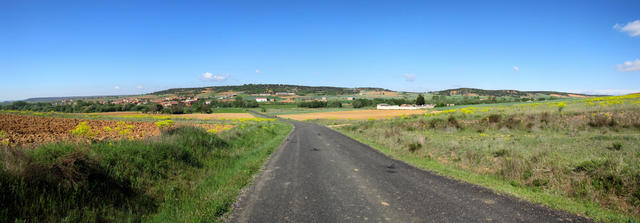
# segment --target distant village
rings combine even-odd
[[[150,103],[155,103],[159,104],[163,107],[170,107],[175,105],[182,104],[189,107],[196,103],[210,104],[214,101],[219,102],[235,102],[238,94],[232,92],[212,97],[203,98],[184,96],[172,96],[152,99],[145,96],[120,98],[111,100],[105,99],[96,100],[95,102],[101,104],[107,104],[124,105],[129,104],[138,105],[142,105]],[[327,102],[328,100],[327,96],[297,96],[296,93],[288,92],[277,92],[275,93],[268,93],[250,94],[255,101],[259,103],[278,102],[283,103],[306,102],[318,101]],[[436,107],[434,104],[419,105],[409,104],[395,105],[383,104],[379,104],[375,107],[380,110],[402,110],[425,109]],[[69,99],[54,103],[55,105],[64,104],[74,104],[78,100]],[[357,99],[352,96],[351,96],[341,98],[347,101],[353,101]],[[445,106],[453,106],[453,104],[448,104]]]
[[[130,97],[111,100],[101,99],[103,100],[97,100],[96,103],[103,104],[112,104],[123,105],[128,104],[141,105],[149,103],[156,103],[161,105],[164,107],[168,107],[182,103],[187,106],[190,106],[204,99],[196,97],[191,97],[171,96],[166,98],[151,99],[143,97]],[[292,97],[296,96],[296,93],[284,92],[279,92],[272,94],[268,93],[258,94],[251,94],[251,96],[259,96],[254,100],[257,102],[276,102],[276,98],[267,98],[273,96],[285,96]],[[207,98],[204,100],[204,104],[211,104],[212,101],[225,102],[234,102],[238,95],[234,93],[230,93],[214,97],[215,98]],[[72,98],[67,100],[63,100],[54,103],[55,105],[66,104],[76,104]],[[277,100],[280,102],[294,102],[293,98],[286,98],[282,100]],[[312,101],[318,99],[303,99],[303,101]],[[320,100],[327,101],[326,97],[322,97]],[[353,100],[353,96],[351,99],[346,100]]]

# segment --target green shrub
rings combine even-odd
[[[450,115],[447,120],[448,124],[457,128],[460,128],[461,127],[455,116],[451,115]]]
[[[549,181],[549,179],[535,179],[531,182],[531,186],[538,187],[542,187],[548,185]]]
[[[501,115],[497,114],[489,114],[491,115],[487,116],[486,120],[490,123],[496,123],[500,122],[500,121],[502,117]]]
[[[434,118],[430,119],[428,123],[429,123],[430,128],[438,128],[443,126],[446,121],[442,119],[438,118]]]
[[[529,169],[527,169],[523,174],[523,179],[526,180],[527,180],[533,176],[533,171]]]
[[[618,151],[622,149],[622,144],[618,142],[613,142],[611,146],[607,147],[609,150],[613,150]]]
[[[342,107],[342,103],[339,101],[332,101],[328,103],[327,106],[328,107],[336,108],[340,108]]]
[[[422,149],[422,144],[418,142],[413,142],[415,143],[410,143],[408,146],[409,151],[413,153],[414,152],[420,149],[421,147]]]
[[[589,160],[581,163],[574,168],[574,171],[579,172],[585,172],[590,174],[595,172],[603,168],[607,168],[611,166],[613,164],[608,160]]]

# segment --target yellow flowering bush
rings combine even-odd
[[[172,120],[164,120],[162,121],[158,121],[154,123],[158,128],[163,129],[169,128],[173,126],[176,123]]]
[[[92,127],[85,122],[81,122],[72,130],[71,131],[72,134],[80,137],[91,138],[93,138],[96,134],[92,129]]]

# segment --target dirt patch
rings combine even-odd
[[[588,96],[573,94],[569,94],[570,98],[571,97],[586,98]]]
[[[298,114],[284,115],[280,115],[279,117],[292,119],[297,120],[324,119],[366,119],[375,118],[373,119],[388,118],[406,115],[423,114],[431,111],[425,110],[355,110],[353,111],[324,112],[314,113]]]
[[[81,141],[87,139],[72,134],[71,131],[83,121],[91,128],[92,138],[97,141],[109,139],[119,139],[123,138],[132,139],[139,139],[151,136],[159,135],[159,129],[153,122],[123,122],[100,120],[92,120],[74,119],[31,116],[4,114],[0,114],[0,129],[3,133],[0,140],[5,144],[12,146],[39,144],[58,141]]]
[[[365,94],[363,95],[380,95],[391,96],[395,96],[399,94],[397,92],[387,91],[367,91],[363,93]]]
[[[59,118],[6,114],[0,114],[0,145],[18,146],[31,145],[37,145],[51,142],[64,141],[77,142],[91,140],[95,141],[127,139],[133,140],[137,139],[141,139],[152,136],[158,136],[160,132],[157,126],[152,122],[131,122],[81,119]],[[221,124],[196,124],[176,123],[176,126],[194,126],[202,128],[212,132],[221,132],[235,127],[235,125]],[[82,122],[86,122],[86,125],[91,129],[89,134],[82,136],[75,135],[71,132]]]
[[[338,124],[334,125],[329,125],[326,127],[333,128],[343,127],[345,126],[349,126],[352,124]]]
[[[561,98],[567,98],[567,96],[556,94],[550,94],[550,96]]]

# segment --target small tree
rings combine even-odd
[[[423,105],[425,104],[425,100],[422,94],[419,94],[416,100],[416,105]]]
[[[245,102],[243,98],[244,97],[238,96],[235,98],[234,104],[233,102],[235,108],[236,107],[245,107]]]
[[[331,101],[333,102],[329,102],[327,105],[327,107],[331,107],[340,108],[342,107],[342,103],[339,101]]]
[[[364,106],[364,104],[361,100],[357,100],[352,103],[353,108],[360,108]]]

